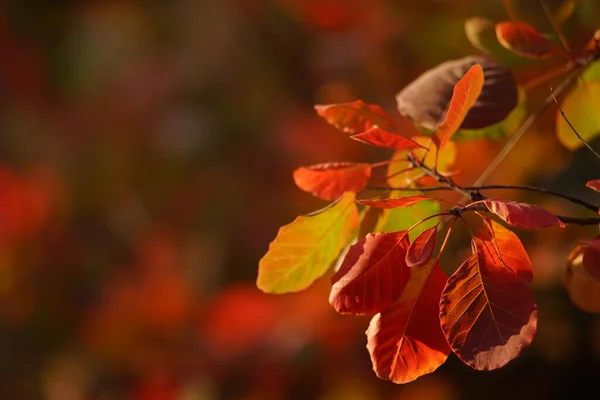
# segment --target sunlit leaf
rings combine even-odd
[[[476,17],[467,18],[464,23],[465,33],[469,41],[478,49],[506,65],[514,65],[523,64],[524,58],[516,55],[502,46],[498,40],[495,29],[496,23],[490,19],[476,16]]]
[[[497,123],[505,119],[517,104],[518,96],[516,83],[512,74],[508,69],[496,61],[486,56],[470,56],[445,62],[432,69],[428,70],[403,89],[396,97],[398,108],[401,114],[413,121],[420,126],[431,131],[435,129],[438,123],[444,119],[446,111],[456,84],[474,64],[479,64],[483,67],[484,79],[484,84],[480,95],[460,126],[461,129],[480,129]]]
[[[476,252],[465,261],[448,280],[441,297],[440,308],[441,327],[452,350],[463,362],[477,370],[494,370],[502,367],[515,358],[532,342],[537,329],[537,307],[530,289],[513,271],[498,263],[497,259],[488,257],[490,253],[475,249]]]
[[[307,167],[301,167],[295,170],[293,174],[294,181],[299,188],[310,193],[319,198],[327,200],[333,200],[338,198],[345,192],[357,192],[363,189],[366,185],[371,175],[371,165],[367,163],[335,162],[315,165]]]
[[[600,109],[600,81],[589,81],[582,82],[572,88],[567,94],[561,103],[561,107],[567,118],[582,138],[589,143],[600,134],[600,113],[596,110]],[[575,150],[584,145],[577,137],[559,112],[556,113],[556,120],[557,134],[560,141],[564,146],[571,150]]]
[[[555,226],[565,227],[564,225],[555,215],[544,209],[536,205],[498,199],[488,199],[481,202],[487,207],[490,212],[494,213],[510,225],[517,228],[541,228]]]
[[[600,281],[600,234],[591,240],[588,244],[584,251],[583,256],[583,266],[587,273],[593,278],[598,281]]]
[[[380,106],[373,104],[368,104],[361,100],[357,100],[353,102],[325,105],[315,105],[315,109],[319,115],[336,128],[348,134],[356,134],[364,132],[376,127],[388,130],[395,130],[394,125],[391,119],[383,110]]]
[[[299,216],[291,223],[280,228],[276,238],[272,241],[266,254],[262,258],[259,263],[257,283],[258,288],[265,292],[274,293],[296,292],[304,289],[311,285],[314,281],[326,273],[330,266],[336,259],[343,248],[348,245],[354,237],[358,223],[358,213],[354,200],[354,195],[348,192],[334,206],[330,207],[319,213],[308,216]]]
[[[567,267],[565,277],[565,286],[574,305],[587,312],[600,314],[600,282],[592,277],[583,266],[583,256],[587,245],[581,244],[576,247],[570,254],[567,260]]]
[[[436,200],[437,198],[429,196],[418,195],[416,196],[411,196],[398,198],[376,199],[362,199],[357,201],[363,204],[371,207],[375,207],[387,209],[406,207],[411,206],[420,202],[428,200]]]
[[[532,264],[527,253],[518,236],[514,233],[500,224],[490,219],[486,218],[483,225],[476,231],[474,240],[478,249],[486,254],[486,258],[493,260],[495,264],[502,265],[511,271],[525,282],[529,284],[533,279],[533,275]]]
[[[585,186],[594,190],[600,192],[600,179],[596,179],[598,180],[591,180],[587,182]]]
[[[429,261],[434,251],[437,238],[437,226],[434,226],[423,231],[410,245],[406,254],[406,262],[408,266],[414,268],[423,266]]]
[[[381,233],[369,234],[351,246],[340,268],[332,278],[332,286],[329,299],[332,306],[340,313],[373,314],[383,311],[399,297],[409,279],[410,271],[405,262],[406,251],[409,245],[408,235],[405,231],[390,233]]]
[[[440,149],[449,141],[452,136],[460,127],[470,109],[475,103],[483,87],[484,78],[482,66],[478,64],[474,64],[457,83],[454,88],[445,118],[434,134],[434,139],[436,140]]]
[[[373,128],[365,132],[351,136],[352,139],[374,146],[398,149],[411,149],[422,148],[425,147],[413,140],[397,134],[378,128]]]
[[[558,50],[555,45],[538,31],[527,23],[520,21],[506,21],[496,24],[496,32],[499,42],[506,48],[521,56],[534,59],[544,59],[549,58],[557,54]]]
[[[446,276],[438,265],[431,263],[428,266],[413,270],[409,282],[400,299],[389,308],[373,317],[366,333],[368,340],[367,347],[369,351],[375,372],[381,379],[390,380],[396,383],[406,383],[414,380],[421,376],[432,372],[445,362],[450,352],[448,345],[439,325],[439,308],[440,294],[446,282]]]

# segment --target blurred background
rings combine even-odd
[[[255,288],[258,263],[281,226],[326,204],[295,188],[291,172],[299,166],[331,161],[379,161],[391,155],[349,140],[317,116],[312,105],[361,100],[379,104],[395,118],[406,136],[417,132],[396,110],[395,94],[421,73],[444,61],[480,52],[466,39],[464,19],[480,15],[498,22],[509,18],[500,0],[286,0],[61,1],[0,0],[0,400],[148,400],[243,399],[247,400],[478,399],[526,399],[567,398],[576,388],[594,390],[600,375],[600,320],[572,306],[562,284],[566,257],[578,241],[594,234],[596,227],[521,233],[537,273],[534,288],[540,310],[539,331],[531,347],[501,371],[474,372],[452,355],[438,371],[402,386],[377,379],[372,370],[364,333],[369,319],[336,315],[328,303],[329,280],[325,277],[303,293],[267,296]],[[596,194],[583,186],[587,179],[599,179],[598,162],[584,150],[572,153],[561,147],[554,134],[556,107],[546,112],[492,177],[493,183],[533,183],[597,202]],[[580,0],[562,29],[574,51],[584,46],[600,26],[600,0]],[[456,167],[464,173],[456,180],[471,183],[500,148],[503,142],[459,142]],[[539,74],[555,61],[518,61],[506,60],[520,84]],[[459,265],[468,250],[468,240],[458,237],[447,250],[448,268]],[[583,212],[538,196],[526,199],[573,216]],[[534,108],[550,92],[547,85],[529,92],[528,107]],[[526,197],[514,192],[499,195],[516,199]]]

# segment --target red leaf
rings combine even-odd
[[[409,240],[406,230],[392,233],[371,233],[350,247],[339,269],[332,278],[332,286],[329,299],[332,306],[340,313],[374,314],[383,310],[397,300],[409,279],[410,271],[405,262],[406,251],[409,245]]]
[[[526,251],[517,235],[498,223],[486,218],[485,223],[475,234],[474,241],[478,249],[485,254],[486,258],[494,260],[494,264],[501,265],[510,270],[525,282],[529,284],[533,279],[533,275],[532,264]]]
[[[366,103],[361,100],[357,100],[353,102],[325,105],[316,105],[314,106],[319,116],[323,117],[328,123],[334,126],[338,129],[348,134],[355,134],[364,132],[376,127],[388,130],[394,130],[395,128],[391,119],[383,110],[380,106]]]
[[[596,180],[591,180],[587,182],[585,186],[594,190],[600,192],[600,179]]]
[[[444,363],[450,353],[450,349],[439,326],[439,307],[440,295],[447,279],[438,264],[434,265],[430,263],[429,267],[412,270],[411,278],[400,299],[389,308],[373,317],[366,333],[368,340],[367,347],[370,354],[374,370],[381,379],[391,380],[396,383],[405,383],[410,382],[421,376],[432,372]]]
[[[534,28],[526,23],[519,21],[507,21],[496,24],[496,34],[499,41],[504,47],[523,57],[535,59],[543,59],[551,57],[556,54],[558,50],[554,44],[546,38],[538,31]]]
[[[335,162],[315,165],[307,167],[301,167],[295,170],[293,174],[294,181],[299,188],[310,193],[319,198],[327,200],[333,200],[338,198],[345,192],[357,192],[363,189],[366,185],[371,175],[371,165],[367,163]]]
[[[422,148],[426,149],[425,147],[411,139],[405,137],[401,135],[390,132],[380,128],[373,128],[365,132],[351,136],[352,139],[374,146],[399,149],[409,149]]]
[[[471,108],[475,103],[481,92],[484,82],[484,76],[482,67],[478,64],[474,64],[456,84],[454,87],[453,92],[448,108],[445,119],[435,132],[434,139],[437,142],[438,148],[442,148],[459,128]]]
[[[406,197],[392,199],[378,199],[372,200],[368,199],[358,200],[357,201],[363,204],[368,206],[381,208],[388,209],[398,208],[411,206],[417,203],[428,200],[438,200],[434,197],[426,196],[410,196]]]
[[[584,269],[588,272],[589,275],[597,281],[600,281],[600,235],[598,235],[588,244],[583,253],[583,260],[582,260]]]
[[[494,370],[502,367],[518,356],[525,347],[529,346],[535,335],[537,328],[537,307],[529,287],[510,269],[504,263],[498,263],[498,258],[490,257],[490,252],[480,250],[474,242],[477,252],[469,257],[448,280],[441,297],[440,306],[440,320],[442,329],[449,344],[453,351],[463,362],[477,370]]]
[[[538,206],[529,204],[503,200],[491,199],[482,201],[490,211],[498,216],[510,225],[517,228],[540,228],[554,226],[564,227],[564,223],[558,219],[555,215]]]
[[[409,267],[420,267],[426,264],[431,257],[434,250],[437,238],[437,225],[422,232],[413,242],[408,249],[406,256],[406,262]]]

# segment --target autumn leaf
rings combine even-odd
[[[338,162],[332,163],[319,164],[307,167],[301,167],[295,170],[293,174],[294,181],[299,188],[312,194],[316,197],[327,200],[334,200],[340,197],[345,192],[357,192],[363,189],[366,185],[371,175],[372,168],[370,164],[366,163]]]
[[[580,244],[569,254],[567,261],[567,266],[565,276],[565,286],[574,305],[586,312],[600,314],[600,282],[592,277],[583,266],[583,261],[584,251],[588,245]]]
[[[410,272],[405,261],[406,252],[409,245],[408,235],[406,231],[390,233],[374,233],[369,234],[350,247],[341,266],[332,278],[332,286],[329,299],[332,306],[340,313],[373,314],[382,311],[395,301],[400,295],[410,276]]]
[[[539,228],[555,226],[564,227],[564,223],[558,219],[555,215],[538,206],[529,204],[503,200],[499,199],[488,199],[481,202],[487,207],[490,212],[494,213],[510,225],[517,228]]]
[[[429,261],[434,251],[437,238],[437,225],[427,229],[420,234],[410,245],[406,254],[406,262],[408,266],[414,268],[423,266]]]
[[[537,328],[537,308],[531,291],[524,281],[495,257],[490,257],[491,252],[480,249],[473,241],[474,252],[455,272],[448,280],[441,297],[440,308],[440,320],[442,329],[449,344],[455,354],[464,362],[471,367],[478,370],[492,370],[500,368],[517,357],[525,347],[529,346],[535,335]]]
[[[460,129],[481,129],[500,122],[504,120],[517,104],[518,94],[516,82],[510,70],[490,57],[480,55],[478,56],[469,56],[445,62],[425,72],[399,92],[396,97],[397,106],[400,113],[420,126],[430,131],[434,130],[443,118],[457,83],[473,65],[477,64],[481,65],[485,77],[481,94],[460,125]]]
[[[483,68],[478,64],[474,64],[457,83],[454,88],[445,118],[434,134],[434,138],[437,142],[438,148],[442,148],[450,139],[455,132],[459,129],[472,106],[474,105],[483,87],[484,79]]]
[[[324,105],[315,105],[314,107],[318,114],[330,124],[345,133],[352,135],[364,132],[376,127],[386,130],[394,130],[395,127],[391,119],[383,110],[380,106],[366,103],[360,99],[353,102]]]
[[[354,237],[358,224],[358,213],[354,200],[354,194],[347,193],[334,205],[321,212],[307,216],[299,216],[291,223],[280,228],[276,237],[271,243],[267,252],[259,262],[257,285],[263,292],[274,293],[296,292],[306,288],[325,273],[336,259],[343,248],[347,246]]]
[[[418,196],[410,196],[398,198],[378,199],[363,199],[357,200],[357,202],[372,207],[376,207],[380,208],[389,209],[405,207],[411,206],[423,201],[430,200],[436,200],[437,198],[429,196],[416,195]]]
[[[545,6],[553,19],[553,22],[559,25],[566,21],[572,14],[575,8],[575,0],[544,0],[543,3],[541,1],[521,0],[504,0],[504,4],[507,12],[512,20],[526,21],[535,23],[535,26],[546,31],[553,31],[553,27],[546,14]]]
[[[593,278],[598,281],[600,281],[600,235],[596,235],[588,244],[585,249],[583,253],[583,266],[587,273]]]
[[[528,284],[533,280],[533,275],[532,264],[526,251],[518,236],[514,233],[500,224],[490,219],[484,218],[484,224],[476,231],[474,239],[478,249],[485,253],[488,259],[493,259],[496,264],[504,266]]]
[[[596,180],[593,180],[587,181],[585,186],[594,190],[600,192],[600,179]]]
[[[496,24],[496,32],[499,42],[506,48],[523,57],[535,59],[545,59],[554,56],[558,51],[555,45],[538,31],[527,23],[520,21],[505,21]]]
[[[374,370],[379,378],[401,384],[413,381],[419,377],[434,371],[445,362],[450,352],[449,347],[439,325],[439,307],[440,295],[447,279],[440,267],[431,262],[427,267],[412,270],[410,281],[399,300],[384,311],[373,317],[366,332],[368,340],[367,347],[370,354]]]
[[[390,132],[380,128],[374,128],[362,133],[350,136],[353,139],[374,146],[398,149],[406,149],[425,148],[425,147],[411,139],[405,137],[401,135]]]
[[[561,107],[566,116],[583,140],[589,143],[600,134],[600,115],[597,111],[600,106],[600,80],[593,81],[583,81],[574,86],[566,95],[561,103]],[[556,112],[556,124],[557,136],[561,143],[567,148],[571,150],[575,150],[583,146],[583,142],[578,138],[559,112]]]

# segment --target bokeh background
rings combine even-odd
[[[260,293],[255,287],[258,263],[280,226],[326,204],[295,188],[290,174],[298,166],[330,161],[377,161],[390,155],[347,139],[317,116],[312,105],[361,100],[382,105],[409,136],[417,130],[396,112],[395,93],[424,71],[446,60],[480,53],[465,37],[464,19],[477,15],[500,21],[508,18],[500,0],[291,0],[53,1],[17,0],[0,2],[0,400],[145,400],[242,399],[246,400],[479,399],[538,399],[571,397],[576,390],[595,390],[600,374],[600,319],[573,306],[562,284],[566,257],[578,241],[594,234],[596,227],[520,233],[533,261],[536,274],[534,288],[540,311],[539,331],[531,347],[505,368],[491,372],[475,372],[452,356],[438,371],[402,386],[376,379],[365,346],[366,318],[336,315],[328,304],[328,278],[301,293],[277,296]],[[594,201],[600,200],[583,183],[600,177],[599,162],[583,150],[572,153],[560,146],[554,133],[556,107],[549,109],[492,177],[494,183],[533,183]],[[582,48],[600,26],[600,0],[581,0],[562,28],[573,49]],[[459,182],[473,181],[503,143],[460,142],[456,168],[462,171]],[[520,84],[539,74],[555,62],[509,61]],[[503,196],[531,201],[571,215],[588,214],[544,197],[506,192]],[[459,265],[469,242],[458,236],[446,251],[447,269]],[[534,108],[550,91],[545,85],[530,92],[528,107]]]

